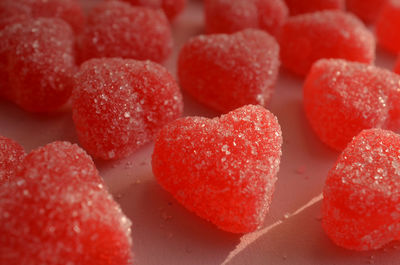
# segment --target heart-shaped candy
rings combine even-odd
[[[275,116],[267,110],[260,106],[247,105],[218,118],[210,119],[199,117],[188,117],[177,120],[165,126],[160,132],[156,141],[152,161],[153,172],[158,182],[188,209],[213,223],[224,230],[236,233],[245,233],[255,230],[262,224],[271,202],[280,162],[282,138],[280,126]]]
[[[388,242],[399,239],[400,227],[400,136],[390,131],[378,129],[370,129],[363,131],[352,140],[340,156],[334,167],[330,171],[324,188],[323,211],[322,225],[326,233],[336,244],[349,249],[362,250],[378,249]]]
[[[178,63],[178,75],[181,86],[200,102],[225,113],[247,104],[255,104],[266,105],[269,101],[272,95],[277,78],[280,63],[279,60],[279,46],[273,37],[267,33],[259,30],[250,29],[229,35],[225,34],[203,35],[195,37],[188,41],[183,47],[180,53]]]
[[[91,159],[83,150],[76,145],[64,142],[55,142],[37,149],[26,156],[13,178],[0,187],[0,264],[16,265],[21,264],[39,265],[44,264],[49,265],[66,264],[85,265],[89,264],[104,265],[127,265],[132,263],[130,227],[131,223],[122,212],[119,206],[108,192]]]
[[[149,61],[138,61],[129,59],[111,58],[102,58],[100,59],[92,59],[82,64],[76,82],[72,97],[73,109],[73,118],[80,142],[87,151],[94,156],[104,159],[115,159],[124,157],[132,153],[135,149],[152,140],[156,133],[167,123],[177,118],[181,115],[183,107],[182,97],[179,88],[171,74],[162,66]]]
[[[337,150],[343,150],[353,137],[365,129],[376,128],[382,128],[397,131],[400,127],[400,76],[390,71],[375,66],[354,62],[347,61],[340,59],[322,59],[314,63],[310,71],[307,76],[303,86],[304,98],[303,102],[305,113],[312,128],[321,140],[329,146]]]

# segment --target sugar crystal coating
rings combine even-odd
[[[135,149],[152,140],[156,133],[167,123],[177,118],[182,114],[183,104],[179,88],[171,74],[162,66],[149,61],[138,61],[130,59],[108,58],[92,59],[82,64],[77,79],[72,99],[73,103],[73,118],[81,145],[91,154],[102,159],[115,159],[124,157],[132,153]]]
[[[183,47],[180,52],[178,62],[178,75],[181,86],[199,101],[219,111],[226,112],[247,104],[255,104],[266,105],[272,96],[277,78],[280,63],[279,60],[279,46],[274,38],[267,33],[259,30],[249,29],[229,35],[225,34],[205,35],[200,35],[189,40]]]
[[[0,187],[4,183],[15,177],[15,172],[25,156],[25,152],[22,146],[13,140],[0,135]]]
[[[0,31],[8,25],[23,21],[29,18],[30,18],[30,9],[27,7],[16,2],[10,0],[8,1],[1,1],[0,4]]]
[[[323,190],[322,225],[326,233],[336,244],[345,248],[357,250],[368,250],[380,248],[388,242],[399,239],[400,223],[400,136],[390,131],[378,129],[370,129],[363,131],[353,139],[339,157],[336,163],[329,173]]]
[[[28,20],[8,26],[0,32],[0,96],[10,100],[26,110],[34,112],[44,112],[56,110],[67,101],[71,93],[73,82],[73,77],[76,71],[74,55],[74,36],[72,30],[68,24],[62,20],[49,18],[40,18],[36,19]]]
[[[253,231],[261,226],[270,206],[280,162],[282,138],[280,126],[275,116],[261,106],[247,105],[218,118],[210,119],[199,117],[188,117],[177,120],[165,126],[158,135],[152,157],[152,167],[154,175],[161,186],[170,193],[189,210],[217,225],[221,229],[235,233],[245,233]]]
[[[355,14],[360,18],[367,23],[370,23],[375,22],[382,8],[388,0],[346,0],[346,6],[347,10]]]
[[[285,0],[285,2],[289,10],[291,16],[300,14],[316,12],[317,11],[326,10],[339,9],[343,10],[345,5],[345,0],[291,0]]]
[[[343,150],[353,137],[363,130],[371,128],[388,128],[396,130],[400,128],[400,110],[399,106],[400,84],[400,77],[392,72],[374,66],[337,59],[323,59],[316,62],[311,69],[304,83],[304,106],[306,115],[314,131],[322,141],[331,147],[337,150]]]
[[[290,17],[283,26],[279,41],[281,50],[281,59],[284,66],[291,71],[299,75],[306,75],[312,64],[319,59],[326,58],[339,58],[366,63],[372,63],[375,58],[375,41],[374,37],[358,18],[351,14],[340,11],[331,11],[329,10]]]
[[[400,52],[400,0],[388,0],[386,4],[383,6],[381,11],[377,19],[376,24],[375,30],[378,42],[381,46],[389,51],[396,53]]]
[[[176,16],[182,12],[186,4],[186,0],[121,0],[130,3],[131,5],[138,6],[145,6],[150,7],[156,9],[161,8],[164,12],[170,21],[174,19]],[[114,0],[108,0],[111,1],[116,1]]]
[[[106,265],[123,265],[132,264],[130,221],[122,212],[119,206],[108,192],[91,159],[80,147],[66,142],[54,142],[31,152],[24,160],[21,168],[17,171],[16,178],[0,188],[0,246],[0,263],[12,265],[24,264],[39,265],[44,264],[48,265],[65,264],[85,265],[89,264]]]
[[[237,0],[233,1],[227,0],[204,0],[205,10],[205,15],[206,31],[209,33],[231,33],[250,28],[257,28],[265,30],[271,34],[276,35],[279,31],[285,20],[288,14],[287,8],[283,0]]]
[[[84,61],[91,58],[110,57],[118,57],[142,60],[148,59],[157,62],[164,61],[172,51],[172,36],[169,22],[162,11],[144,7],[131,6],[127,3],[116,1],[103,2],[98,5],[89,13],[87,23],[84,32],[79,41],[80,51],[80,60]]]
[[[0,3],[0,29],[4,28],[7,25],[22,21],[28,18],[37,18],[41,17],[52,18],[60,18],[67,22],[73,29],[75,33],[80,33],[83,29],[85,18],[79,0],[2,0]]]

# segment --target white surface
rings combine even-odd
[[[348,251],[335,246],[324,234],[320,225],[320,195],[327,172],[334,163],[338,153],[329,149],[320,142],[312,132],[304,116],[302,105],[302,80],[282,70],[275,93],[269,108],[278,118],[282,127],[284,140],[282,161],[271,209],[265,221],[265,229],[244,236],[232,234],[222,231],[183,208],[155,182],[150,165],[152,144],[147,145],[128,158],[113,162],[96,161],[96,164],[114,196],[120,203],[123,210],[132,221],[135,259],[137,265],[178,265],[183,264],[204,265],[233,264],[237,265],[280,264],[400,264],[400,244],[392,244],[382,250],[370,252],[360,252]],[[21,143],[27,151],[55,140],[63,140],[77,142],[69,108],[51,115],[38,115],[25,112],[8,102],[0,101],[0,134],[14,139]],[[182,44],[191,36],[202,32],[201,1],[192,1],[185,11],[173,25],[176,49],[166,65],[174,74],[177,52]],[[201,115],[211,117],[219,114],[204,107],[185,95],[185,115]],[[378,50],[378,64],[389,68],[393,66],[395,57]]]

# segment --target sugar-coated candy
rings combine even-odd
[[[25,155],[25,152],[22,146],[13,140],[0,135],[0,185],[6,182],[15,177],[15,172],[17,168],[22,161]]]
[[[381,128],[400,129],[400,109],[399,105],[400,87],[400,76],[397,75],[390,71],[369,65],[337,59],[321,59],[314,64],[305,80],[304,87],[304,104],[305,112],[313,130],[324,143],[337,150],[343,150],[353,137],[363,130],[371,128]]]
[[[1,30],[8,25],[23,21],[31,17],[30,14],[30,9],[27,7],[16,2],[9,0],[10,1],[5,0],[0,2],[0,30]]]
[[[81,62],[91,58],[112,57],[132,58],[133,59],[144,60],[148,59],[156,62],[160,62],[166,59],[172,50],[172,38],[170,24],[165,15],[161,10],[156,10],[146,7],[132,6],[128,3],[116,1],[103,2],[98,5],[89,13],[86,27],[83,34],[79,40],[80,53],[79,56]]]
[[[312,64],[319,59],[326,58],[342,58],[351,61],[356,61],[366,63],[372,63],[375,58],[375,40],[373,35],[363,24],[358,18],[351,14],[336,10],[328,10],[295,16],[288,19],[282,29],[279,42],[281,50],[280,54],[282,63],[289,70],[299,75],[306,75]]]
[[[288,10],[283,0],[237,0],[233,1],[227,0],[204,0],[205,10],[205,17],[206,31],[209,33],[231,33],[249,28],[258,28],[266,31],[274,35],[278,34],[280,29],[284,22],[288,14]]]
[[[65,142],[55,142],[37,149],[26,156],[14,179],[0,188],[0,246],[0,263],[11,265],[27,264],[34,265],[53,265],[64,264],[85,265],[89,264],[104,265],[125,265],[132,264],[130,221],[122,212],[119,206],[108,192],[91,159],[83,150],[76,145]]]
[[[356,250],[368,250],[377,249],[394,240],[399,240],[400,224],[400,200],[398,195],[400,191],[400,136],[391,131],[379,129],[371,129],[363,131],[353,139],[339,157],[336,163],[329,173],[323,191],[322,225],[326,233],[336,244],[345,248]]]
[[[160,8],[162,9],[170,21],[174,19],[176,16],[182,12],[186,4],[186,0],[121,0],[130,3],[131,5],[138,6],[145,6],[157,9]],[[116,1],[114,0],[108,0],[111,1]]]
[[[345,5],[345,0],[285,0],[285,2],[289,10],[289,12],[291,16],[300,14],[316,12],[317,11],[326,10],[339,9],[343,10]]]
[[[221,229],[235,233],[245,233],[253,231],[260,227],[270,206],[280,162],[282,138],[280,126],[275,116],[261,106],[247,105],[218,118],[210,119],[199,117],[186,117],[170,123],[161,130],[156,140],[152,160],[152,169],[158,183],[188,209],[216,225]]]
[[[400,0],[388,0],[386,4],[383,7],[377,19],[375,29],[378,42],[381,46],[389,51],[396,53],[400,52]]]
[[[183,103],[179,88],[171,74],[162,66],[149,61],[137,61],[132,59],[105,58],[101,59],[92,59],[82,64],[80,72],[77,77],[72,99],[73,105],[73,118],[80,142],[89,153],[96,157],[104,159],[116,159],[124,157],[132,153],[135,149],[152,140],[157,132],[167,123],[179,117],[183,110]]]
[[[252,29],[248,29],[229,35],[225,34],[203,35],[192,38],[184,45],[180,52],[178,62],[178,75],[181,86],[199,101],[219,111],[226,112],[247,104],[255,104],[266,105],[269,101],[272,95],[276,81],[280,64],[279,59],[279,46],[275,39],[267,33],[260,30]]]
[[[8,26],[0,32],[0,96],[13,101],[23,109],[34,112],[44,112],[56,110],[66,102],[70,96],[73,84],[73,77],[76,71],[74,52],[74,35],[72,29],[67,23],[60,19],[54,18],[39,18],[27,20],[14,24]]]
[[[0,29],[4,28],[7,25],[22,21],[28,18],[37,18],[41,17],[54,18],[60,18],[67,22],[73,29],[76,33],[80,33],[84,26],[85,18],[79,0],[1,0],[0,5]]]
[[[388,0],[346,0],[346,6],[347,10],[355,14],[360,18],[367,23],[374,23],[377,18],[382,8]]]

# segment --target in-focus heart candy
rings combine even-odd
[[[152,140],[157,132],[167,123],[179,117],[183,109],[182,97],[179,88],[171,74],[161,65],[148,61],[138,61],[130,59],[109,58],[92,59],[82,64],[80,72],[77,76],[76,83],[72,98],[73,108],[73,118],[80,142],[89,153],[96,157],[104,159],[115,159],[122,158],[130,154],[139,147]]]
[[[278,74],[279,66],[279,46],[273,37],[267,33],[259,30],[249,29],[231,35],[223,34],[207,35],[203,35],[192,38],[185,44],[180,52],[178,62],[178,74],[180,85],[200,102],[222,112],[227,112],[247,104],[254,104],[267,105],[273,93]]]
[[[189,117],[180,119],[166,125],[160,132],[157,138],[152,159],[152,166],[154,175],[162,187],[170,193],[189,210],[210,221],[223,230],[236,233],[244,233],[252,231],[261,226],[270,206],[280,162],[282,138],[279,124],[275,116],[267,110],[260,106],[247,105],[218,118],[210,119],[199,117]]]
[[[33,151],[25,157],[14,178],[0,187],[0,260],[0,264],[15,265],[25,264],[36,265],[53,265],[64,264],[85,265],[89,264],[104,265],[125,265],[132,264],[130,221],[122,212],[119,206],[108,192],[91,158],[79,147],[66,142],[54,142]]]
[[[304,107],[306,115],[311,126],[320,139],[329,146],[337,150],[343,150],[353,137],[360,133],[363,129],[378,128],[388,128],[394,130],[400,129],[400,76],[390,71],[369,65],[337,59],[321,59],[314,64],[306,78],[304,85]]]
[[[279,39],[281,60],[284,67],[293,72],[299,75],[306,75],[314,62],[320,59],[327,58],[338,58],[365,63],[372,63],[375,58],[375,39],[373,35],[355,15],[338,10],[328,10],[300,15],[288,18],[282,29]]]
[[[25,152],[22,146],[13,140],[0,135],[0,185],[3,183],[8,182],[10,178],[15,178],[15,172],[25,156]]]
[[[324,189],[322,226],[329,237],[338,245],[349,249],[362,250],[378,249],[390,241],[399,240],[400,226],[400,136],[390,131],[378,129],[371,129],[363,131],[353,139],[339,157],[335,165],[329,172]]]

